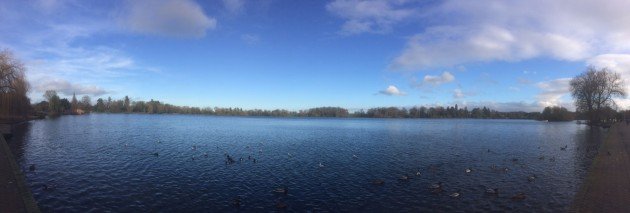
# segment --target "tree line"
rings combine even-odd
[[[127,96],[118,100],[113,99],[109,97],[105,99],[101,98],[97,99],[95,104],[91,105],[91,98],[85,94],[78,102],[74,95],[71,102],[65,98],[60,99],[56,92],[51,90],[46,92],[43,97],[47,100],[34,105],[34,110],[53,115],[64,114],[81,114],[75,111],[80,110],[84,113],[94,112],[101,113],[131,113],[154,114],[190,114],[232,116],[252,116],[275,117],[350,117],[373,118],[466,118],[489,119],[541,119],[541,112],[501,112],[485,107],[476,107],[469,110],[468,107],[461,108],[457,105],[444,107],[440,106],[430,107],[421,106],[408,108],[400,107],[380,107],[363,110],[363,109],[353,112],[341,107],[318,107],[305,110],[292,111],[283,109],[268,110],[260,109],[250,109],[219,107],[199,107],[179,106],[161,102],[157,100],[143,101],[133,101]]]

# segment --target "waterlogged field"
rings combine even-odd
[[[551,123],[521,120],[332,119],[216,117],[210,116],[93,114],[85,116],[65,116],[55,119],[31,121],[9,143],[26,174],[27,181],[42,211],[84,212],[89,211],[270,211],[278,209],[293,211],[467,211],[567,211],[586,173],[604,132],[573,123]],[[487,188],[498,189],[498,194],[486,193]],[[439,190],[430,189],[431,185],[441,183]],[[457,191],[460,196],[450,196]]]

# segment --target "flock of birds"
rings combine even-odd
[[[432,184],[427,187],[430,193],[435,194],[440,194],[446,191],[442,182],[438,182]],[[224,151],[225,163],[227,165],[242,163],[245,159],[242,157],[237,158]],[[288,195],[288,187],[280,187],[271,191],[277,195],[284,196]],[[484,194],[492,196],[499,196],[499,188],[494,188],[486,187]],[[527,196],[524,192],[520,192],[508,198],[512,200],[517,201],[526,200]],[[508,167],[502,167],[500,168],[495,165],[490,166],[491,171],[505,172],[509,171]],[[230,204],[235,207],[241,207],[242,201],[240,197],[235,197]],[[461,190],[458,189],[448,194],[449,197],[454,198],[460,198],[462,194]],[[381,186],[387,182],[382,179],[372,179],[371,184],[375,186]],[[51,184],[43,184],[42,187],[44,191],[51,191],[55,189],[57,185]],[[289,205],[279,200],[276,204],[276,208],[281,209],[286,209]],[[412,177],[405,175],[400,175],[398,181],[404,182],[411,181]],[[527,182],[534,182],[538,176],[534,175],[531,175],[527,177]],[[246,160],[253,163],[257,163],[257,159],[249,155]],[[474,172],[473,168],[467,168],[463,171],[467,174],[470,174]],[[35,164],[31,164],[28,168],[32,173],[36,170]],[[324,168],[325,166],[322,161],[317,164],[317,168]],[[159,157],[159,152],[156,151],[151,153],[154,157]],[[423,174],[417,169],[414,176],[420,176]],[[559,148],[562,151],[566,151],[568,145]],[[513,163],[518,163],[519,159],[515,158],[511,159]],[[351,158],[355,160],[359,158],[357,155],[353,154]],[[206,152],[201,155],[207,158],[209,154]],[[437,167],[433,165],[429,168],[434,171]],[[538,160],[545,160],[545,156],[540,156]],[[190,149],[197,150],[197,146],[193,145]],[[293,157],[292,153],[287,153],[288,157]],[[550,161],[555,161],[555,157],[550,157]],[[192,156],[190,160],[195,160],[196,156]],[[263,149],[258,149],[261,154]],[[126,147],[129,145],[125,143],[124,146]],[[158,139],[157,143],[162,143]],[[250,145],[245,148],[250,149]],[[487,152],[492,152],[489,148]],[[264,143],[260,142],[261,146]]]

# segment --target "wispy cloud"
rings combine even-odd
[[[242,35],[241,36],[241,40],[246,43],[249,44],[255,44],[259,42],[260,41],[260,37],[256,35],[250,34],[244,34]]]
[[[234,14],[238,14],[242,12],[244,8],[245,4],[245,1],[243,0],[223,0],[223,4],[225,8],[229,13]]]
[[[363,33],[384,33],[389,32],[394,24],[399,22],[412,15],[413,15],[414,9],[404,8],[407,1],[395,0],[335,0],[327,5],[326,9],[330,12],[344,19],[345,21],[340,32],[342,34],[349,35]]]

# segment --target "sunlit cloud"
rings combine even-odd
[[[402,96],[407,94],[399,90],[396,86],[392,85],[390,85],[384,90],[379,91],[380,94],[392,96]]]
[[[545,57],[568,61],[584,60],[595,55],[613,52],[630,52],[630,45],[627,41],[630,36],[630,19],[625,8],[630,7],[630,2],[626,1],[526,1],[498,1],[485,0],[476,2],[464,1],[447,1],[429,10],[431,15],[422,18],[432,24],[421,30],[407,41],[407,45],[389,67],[396,70],[420,70],[438,67],[448,67],[471,62],[516,61]]]

